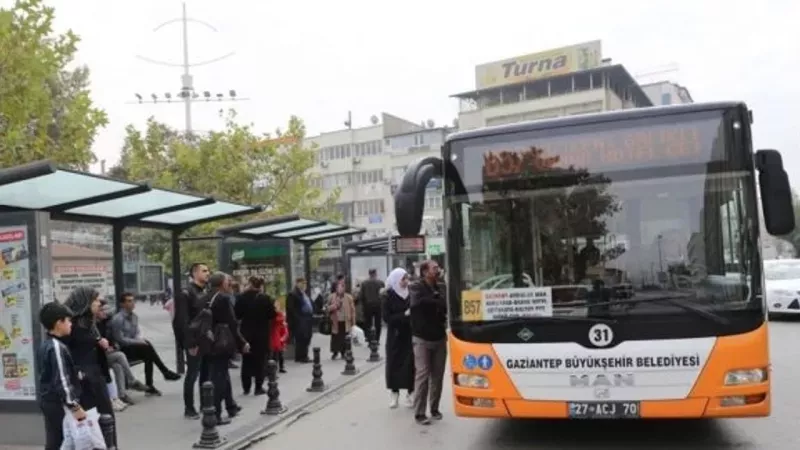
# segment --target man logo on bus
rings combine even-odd
[[[613,374],[581,375],[570,374],[570,387],[631,387],[635,386],[635,379],[633,373],[617,373]]]

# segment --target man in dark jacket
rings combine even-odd
[[[258,277],[250,277],[244,292],[239,294],[234,306],[234,310],[239,321],[241,334],[251,345],[250,353],[242,356],[241,374],[242,388],[245,394],[249,394],[253,386],[255,395],[267,394],[263,387],[265,379],[265,371],[267,356],[270,351],[270,341],[272,322],[276,316],[274,300],[263,292],[264,280]]]
[[[447,355],[446,330],[447,308],[444,286],[438,282],[438,264],[431,260],[419,264],[421,279],[410,286],[410,314],[415,367],[415,396],[414,400],[415,418],[418,423],[426,425],[431,423],[426,413],[430,385],[430,414],[436,420],[443,418],[439,408]]]
[[[375,338],[380,342],[382,324],[381,303],[380,294],[385,285],[383,281],[378,279],[377,270],[373,268],[369,270],[369,278],[361,283],[361,288],[357,300],[357,306],[362,308],[364,320],[364,331],[368,334],[373,327],[375,331]],[[366,337],[369,338],[369,333]]]
[[[191,266],[191,281],[185,289],[181,289],[175,296],[173,327],[177,345],[186,352],[185,356],[187,364],[184,380],[183,394],[184,404],[184,416],[189,419],[199,419],[200,415],[195,407],[194,398],[194,386],[199,381],[199,386],[208,379],[208,367],[199,352],[197,347],[187,348],[190,342],[188,325],[204,307],[203,298],[210,271],[205,263],[196,263]]]
[[[313,333],[313,304],[310,298],[306,292],[306,280],[303,278],[298,278],[295,283],[295,287],[287,296],[287,318],[290,332],[294,340],[295,350],[295,362],[306,363],[311,362],[308,353]]]

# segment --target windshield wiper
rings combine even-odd
[[[603,323],[607,324],[616,323],[618,320],[605,317],[562,316],[539,316],[535,317],[506,319],[469,327],[470,330],[479,331],[484,331],[512,326],[527,325],[538,322],[576,322]]]
[[[725,325],[730,324],[729,320],[714,313],[691,304],[684,302],[673,296],[661,296],[658,297],[618,300],[596,303],[589,303],[586,305],[590,308],[600,306],[628,304],[655,303],[662,302],[695,314],[706,319]]]

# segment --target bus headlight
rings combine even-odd
[[[489,387],[489,381],[487,377],[481,375],[471,374],[465,374],[461,373],[456,375],[456,384],[460,386],[466,387],[473,388],[485,389]]]
[[[766,381],[767,377],[767,371],[764,369],[748,369],[744,370],[737,370],[726,372],[724,383],[727,386],[734,386],[760,383]]]

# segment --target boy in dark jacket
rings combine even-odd
[[[41,324],[47,331],[46,337],[38,349],[39,366],[41,370],[39,378],[40,406],[44,416],[46,439],[45,450],[55,450],[60,449],[63,439],[63,421],[65,414],[65,408],[71,412],[76,420],[83,420],[86,414],[78,401],[80,394],[80,379],[67,346],[60,341],[71,334],[72,325],[71,321],[72,313],[69,308],[56,302],[52,302],[43,306],[40,311],[39,318]]]

